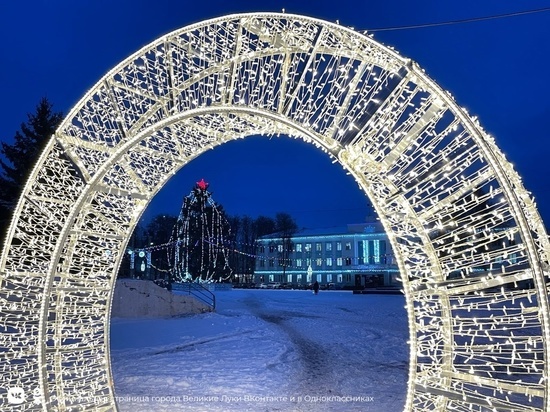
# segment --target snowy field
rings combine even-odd
[[[309,291],[271,290],[234,290],[217,293],[217,312],[169,319],[113,319],[111,333],[112,366],[118,404],[121,411],[375,411],[393,412],[402,410],[405,402],[408,367],[408,330],[403,295],[354,295],[350,292],[322,291],[316,296]]]

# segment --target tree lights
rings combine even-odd
[[[402,277],[409,319],[411,356],[406,410],[476,411],[495,410],[537,411],[550,409],[548,390],[548,349],[550,329],[546,283],[550,247],[534,202],[494,141],[478,124],[412,62],[362,34],[337,25],[305,17],[282,14],[242,14],[202,22],[163,36],[119,64],[97,83],[71,111],[49,143],[34,170],[17,207],[0,262],[1,354],[0,404],[3,410],[114,410],[115,406],[109,354],[109,319],[113,285],[127,240],[147,204],[173,174],[199,154],[227,141],[257,134],[272,136],[284,134],[309,141],[343,164],[370,198],[388,234]]]
[[[227,249],[224,244],[226,238],[230,232],[229,223],[222,212],[218,208],[210,193],[207,189],[210,184],[201,179],[184,199],[178,218],[174,226],[167,251],[170,268],[170,277],[172,281],[181,282],[213,282],[226,281],[231,278],[232,270],[229,265]]]

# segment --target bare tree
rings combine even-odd
[[[279,259],[282,264],[283,270],[282,280],[285,281],[286,277],[286,271],[287,267],[291,264],[289,256],[292,251],[293,247],[292,239],[294,235],[297,231],[298,227],[295,221],[292,216],[287,213],[281,213],[276,213],[276,231],[280,234],[282,241],[282,250],[279,254]]]

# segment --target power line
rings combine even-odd
[[[372,29],[358,30],[364,32],[377,32],[384,31],[401,30],[423,28],[434,27],[448,25],[459,24],[483,21],[503,18],[512,17],[523,15],[532,14],[550,11],[550,7],[535,9],[502,14],[488,16],[463,19],[432,23],[427,23],[414,25],[400,26],[377,28]]]

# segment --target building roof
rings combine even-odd
[[[385,233],[381,223],[376,220],[367,222],[352,224],[348,224],[345,226],[339,226],[320,228],[304,228],[295,233],[292,237],[294,238],[301,237],[314,237],[321,236],[342,235],[346,235],[368,233]],[[281,233],[275,233],[263,236],[259,240],[277,239],[281,237]]]

